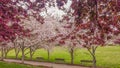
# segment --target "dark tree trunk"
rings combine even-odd
[[[9,51],[8,51],[6,47],[4,50],[5,55],[4,53],[5,57],[6,60],[7,56],[7,55]]]
[[[33,56],[32,53],[32,49],[30,45],[30,59],[31,61]]]
[[[48,56],[48,62],[50,59],[50,53],[49,49],[47,50]]]
[[[7,57],[7,53],[5,53],[5,60]]]
[[[93,68],[96,68],[96,59],[95,52],[97,47],[92,46],[94,47],[92,47],[92,51],[93,63]]]
[[[15,51],[16,59],[18,59],[18,53],[19,55],[20,49],[16,47],[15,47]]]
[[[25,59],[24,51],[24,47],[23,44],[21,50],[22,48],[22,63],[24,63],[24,57]]]
[[[96,68],[96,58],[97,57],[93,56],[93,68]]]
[[[89,48],[88,50],[90,53],[92,57],[93,63],[93,68],[96,68],[96,58],[95,54],[97,47],[98,46],[92,46],[92,47],[91,51]]]
[[[19,52],[16,52],[16,59],[18,59],[18,56]]]
[[[93,63],[93,68],[96,68],[96,59],[95,54],[92,55]]]
[[[18,59],[19,50],[18,47],[17,48],[15,42],[13,42],[14,44],[15,54],[15,58]]]
[[[30,53],[29,51],[30,55],[30,60],[34,59],[33,58],[33,56],[35,52],[35,49],[34,51],[30,45],[29,49],[30,47]]]
[[[71,57],[71,64],[74,64],[74,50],[75,49],[71,48],[71,53],[70,51]]]

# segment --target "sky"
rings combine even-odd
[[[57,6],[55,7],[47,7],[47,11],[50,15],[55,17],[56,18],[60,18],[61,19],[63,14],[64,16],[66,13],[58,8],[57,5],[58,4],[54,4]],[[69,0],[68,1],[64,6],[67,10],[69,9],[72,2],[73,1]],[[42,12],[41,15],[43,16],[47,16],[45,12]],[[55,1],[56,1],[57,0],[55,0]]]

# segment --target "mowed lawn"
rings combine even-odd
[[[99,66],[104,68],[108,67],[106,68],[120,68],[120,46],[106,46],[104,47],[98,47],[96,53],[97,62],[97,66]],[[63,58],[65,59],[65,63],[70,63],[70,55],[68,51],[68,49],[61,47],[58,46],[54,48],[51,50],[50,56],[50,60],[49,61],[51,62],[55,62],[55,58]],[[92,59],[91,56],[87,50],[82,48],[83,49],[76,49],[74,55],[74,64],[81,64],[80,60],[90,60]],[[33,57],[34,61],[36,58],[37,57],[42,57],[46,60],[44,61],[48,61],[47,56],[48,58],[47,53],[47,51],[43,49],[40,49],[36,50],[36,51]],[[8,54],[8,58],[15,58],[15,55],[14,50],[11,50]],[[84,63],[85,66],[89,66],[93,64],[90,63]],[[29,55],[30,54],[26,55],[26,59],[29,59]],[[21,57],[21,53],[19,53],[19,58]],[[29,51],[28,49],[27,51]]]
[[[39,68],[41,67],[30,66],[21,64],[11,63],[4,62],[0,62],[0,68]]]

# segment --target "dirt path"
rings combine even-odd
[[[90,68],[88,67],[75,66],[63,64],[58,64],[46,62],[42,62],[30,61],[25,61],[24,64],[32,65],[37,66],[46,66],[56,68]],[[21,60],[9,59],[4,59],[5,62],[10,62],[21,63]]]

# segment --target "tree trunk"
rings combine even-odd
[[[15,54],[15,58],[18,59],[19,50],[18,47],[17,48],[15,42],[13,42],[14,44]]]
[[[16,59],[18,59],[17,49],[14,45],[15,51]]]
[[[16,59],[18,59],[18,55],[20,51],[20,49],[15,47],[15,51]]]
[[[1,52],[1,61],[3,61],[4,57],[4,47],[2,45]]]
[[[93,63],[93,68],[96,68],[96,58],[95,54],[97,47],[98,46],[92,46],[91,51],[88,47],[88,50],[90,53],[92,57]]]
[[[8,50],[6,49],[4,49],[4,54],[5,52],[4,56],[5,54],[5,60],[7,58]]]
[[[92,46],[94,47],[92,47],[92,52],[93,64],[93,68],[96,68],[96,61],[95,52],[97,47]]]
[[[25,59],[24,50],[24,46],[22,44],[22,50],[21,48],[22,52],[22,63],[24,63],[24,57]]]
[[[70,51],[71,57],[71,64],[74,64],[74,50],[75,49],[71,48],[71,53]]]
[[[32,53],[32,49],[30,45],[30,60],[32,60],[32,55],[33,57]]]
[[[16,59],[18,59],[18,53],[20,52],[16,52]]]
[[[7,57],[7,53],[5,53],[5,58],[4,56],[5,60]]]
[[[94,54],[93,59],[93,68],[96,68],[96,58]]]
[[[50,59],[50,53],[49,49],[47,50],[48,56],[48,62]]]

